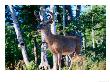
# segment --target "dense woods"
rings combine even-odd
[[[10,6],[6,5],[5,8],[5,68],[8,70],[38,70],[40,65],[41,66],[45,64],[45,66],[48,66],[48,68],[52,68],[53,64],[53,59],[54,57],[47,47],[48,47],[46,43],[42,43],[45,41],[43,36],[42,34],[37,32],[37,27],[40,23],[40,22],[36,17],[34,13],[36,12],[37,14],[41,13],[43,18],[40,17],[41,21],[44,17],[44,20],[48,20],[50,18],[47,18],[48,15],[46,11],[51,10],[54,14],[54,20],[52,24],[51,25],[51,29],[52,33],[57,35],[72,36],[76,36],[74,35],[80,36],[82,43],[81,55],[79,57],[75,57],[73,62],[72,70],[105,70],[106,68],[106,6],[102,5],[57,5],[53,6],[49,5],[20,5]],[[64,64],[68,58],[64,56],[62,56],[62,70],[68,70],[68,66]],[[81,61],[83,61],[83,64],[80,64]]]

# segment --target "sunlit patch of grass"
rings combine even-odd
[[[61,69],[63,70],[68,70],[70,68],[66,66]]]
[[[23,60],[20,60],[15,67],[15,70],[38,70],[38,65],[36,65],[34,61],[31,61],[28,66],[26,66]]]
[[[78,61],[74,62],[72,66],[72,70],[106,70],[106,61],[105,60],[97,61],[93,61],[89,58],[85,58],[87,59],[83,60],[83,64],[81,65],[80,66]]]
[[[36,65],[34,61],[31,61],[27,67],[25,67],[25,69],[30,70],[38,70],[38,65]]]

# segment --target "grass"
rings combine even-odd
[[[105,60],[97,61],[92,61],[91,58],[88,58],[83,56],[84,60],[83,60],[81,65],[79,61],[77,61],[73,62],[72,69],[73,70],[106,70],[106,61]]]
[[[72,63],[73,61],[72,70],[106,70],[106,60],[101,60],[99,61],[95,60],[97,61],[93,61],[90,57],[81,56],[73,58],[73,59]],[[15,66],[14,64],[14,70],[38,70],[38,65],[35,64],[34,61],[32,61],[28,64],[30,65],[26,67],[26,66],[23,61],[24,60],[20,60]],[[68,70],[69,67],[65,66],[61,69],[64,70]],[[6,65],[6,70],[10,70],[11,69],[9,68],[13,66],[12,65],[11,63],[10,67],[8,67]]]

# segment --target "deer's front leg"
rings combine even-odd
[[[57,70],[58,62],[58,58],[56,54],[53,54],[53,70]]]
[[[63,55],[59,54],[58,55],[58,69],[61,70],[61,56]]]

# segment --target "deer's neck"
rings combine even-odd
[[[52,40],[53,35],[49,29],[45,30],[41,30],[41,31],[45,38],[45,41],[49,44],[51,44],[53,41],[52,42],[53,38]]]

